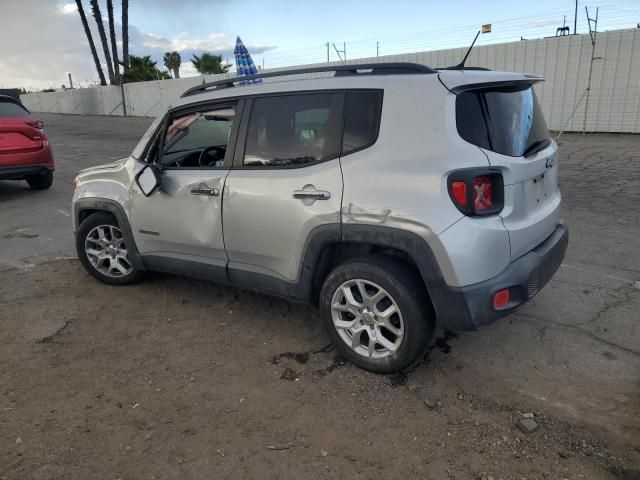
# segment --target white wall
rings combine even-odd
[[[586,103],[583,99],[572,120],[566,123],[586,89],[591,52],[590,35],[576,35],[474,47],[467,62],[467,66],[479,66],[493,69],[544,74],[546,81],[535,87],[549,126],[552,130],[560,130],[565,124],[568,131],[582,131]],[[603,58],[595,61],[594,65],[586,126],[587,131],[640,133],[640,28],[598,33],[595,56]],[[26,106],[34,112],[104,115],[122,115],[121,91],[116,87],[108,86],[60,92],[29,94],[20,97]],[[124,88],[128,116],[158,116],[187,89],[203,82],[202,76],[177,79],[126,84]],[[450,66],[459,63],[465,52],[464,48],[386,56],[349,61],[354,63],[369,62],[394,62],[405,61],[421,63],[434,67]],[[225,75],[207,75],[205,81],[211,81],[227,77]]]

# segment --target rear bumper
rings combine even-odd
[[[43,148],[33,152],[9,153],[4,153],[0,154],[0,179],[7,179],[24,178],[25,175],[39,174],[42,168],[52,171],[54,170],[54,160],[51,147],[48,142],[44,142]]]
[[[43,173],[48,170],[49,171],[53,171],[54,169],[52,165],[29,165],[31,166],[8,167],[0,167],[0,180],[13,179],[22,179],[30,175],[38,175]]]
[[[529,252],[512,262],[502,273],[486,281],[464,287],[445,287],[438,293],[441,300],[446,300],[446,305],[436,306],[440,322],[446,326],[455,330],[473,330],[481,326],[489,324],[506,315],[510,314],[537,294],[552,277],[560,266],[564,258],[568,244],[568,229],[560,223],[548,238]],[[510,302],[503,308],[496,310],[493,306],[493,297],[496,292],[508,288],[510,292]]]

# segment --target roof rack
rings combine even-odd
[[[313,73],[330,72],[335,72],[335,76],[368,75],[416,74],[433,74],[438,72],[424,65],[406,62],[401,63],[376,63],[312,67],[299,69],[284,70],[271,72],[267,72],[254,75],[230,78],[217,81],[204,83],[186,90],[180,97],[185,97],[205,92],[206,91],[234,87],[236,82],[247,81],[275,77]],[[359,72],[359,70],[367,70],[367,72]]]

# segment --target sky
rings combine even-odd
[[[240,35],[256,63],[267,68],[319,62],[344,58],[350,59],[391,54],[468,46],[482,24],[491,23],[493,32],[480,36],[477,45],[556,35],[556,28],[563,25],[564,16],[573,33],[575,0],[495,0],[488,2],[473,0],[369,0],[365,1],[327,0],[320,2],[293,0],[129,0],[129,22],[130,52],[136,55],[150,55],[163,70],[162,55],[167,51],[177,50],[182,56],[181,76],[197,75],[190,61],[191,56],[207,51],[221,55],[233,63],[233,51],[236,35]],[[97,75],[74,0],[0,0],[0,10],[3,18],[0,32],[0,88],[20,87],[30,89],[57,88],[68,83],[66,73],[71,71],[75,85],[88,85],[97,82]],[[584,6],[590,7],[590,16],[595,16],[595,7],[600,6],[598,30],[633,28],[640,22],[640,0],[579,0],[578,33],[586,33],[588,29]],[[82,0],[99,51],[101,46],[88,0]],[[116,23],[120,18],[120,0],[114,0]],[[99,0],[106,21],[105,0]]]

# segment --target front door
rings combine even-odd
[[[147,265],[155,269],[173,271],[185,271],[194,275],[225,279],[227,258],[225,251],[222,230],[221,200],[224,183],[232,161],[239,104],[200,106],[197,110],[179,111],[169,116],[166,128],[157,136],[158,152],[153,161],[161,167],[162,187],[148,198],[144,196],[136,184],[131,191],[131,220],[134,237],[139,251]]]
[[[313,229],[320,226],[333,225],[339,233],[342,180],[339,158],[343,92],[299,93],[249,99],[246,110],[251,112],[250,117],[244,116],[241,131],[246,132],[244,145],[236,152],[234,167],[230,172],[225,183],[223,207],[225,243],[229,260],[229,278],[236,284],[256,284],[262,277],[264,289],[273,290],[273,281],[295,282],[299,274],[300,261],[306,240]]]

